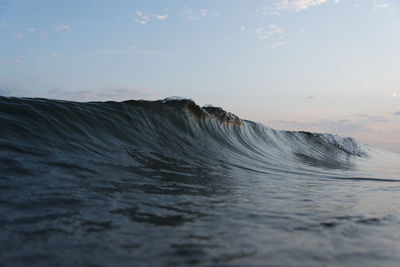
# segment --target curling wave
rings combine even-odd
[[[67,264],[110,264],[129,265],[133,261],[139,263],[155,263],[156,258],[172,264],[236,262],[240,264],[243,259],[258,261],[271,254],[271,263],[281,263],[284,258],[307,265],[319,260],[313,256],[313,249],[325,249],[311,246],[303,258],[289,253],[301,248],[292,243],[286,250],[274,250],[263,245],[270,241],[257,236],[257,229],[278,231],[282,236],[269,236],[274,241],[297,229],[305,229],[311,236],[323,228],[331,228],[346,221],[348,227],[360,221],[376,222],[366,215],[343,214],[326,208],[339,200],[330,198],[336,194],[345,194],[346,190],[330,189],[330,195],[312,196],[298,192],[301,181],[312,184],[326,183],[337,186],[342,181],[399,182],[398,157],[388,152],[377,151],[350,138],[329,134],[275,130],[257,123],[242,119],[218,107],[208,106],[200,107],[191,100],[171,98],[158,101],[93,102],[83,103],[56,100],[0,97],[0,208],[0,243],[9,244],[0,251],[0,262],[7,265],[36,263],[42,265]],[[302,199],[318,204],[330,211],[320,218],[312,213],[300,214],[293,203],[301,203]],[[259,228],[240,233],[253,245],[242,246],[240,242],[232,241],[233,229],[248,229],[247,220]],[[395,220],[390,215],[375,219],[379,221]],[[82,259],[75,261],[62,250]],[[28,244],[31,249],[20,250],[21,244]],[[334,261],[341,253],[326,256]],[[73,249],[79,242],[83,244],[79,250]],[[280,216],[278,210],[286,210]],[[212,227],[219,224],[222,229]]]
[[[155,153],[166,154],[189,162],[207,159],[221,160],[228,165],[231,159],[242,161],[251,160],[267,167],[272,164],[278,168],[282,167],[286,169],[288,164],[294,164],[308,162],[312,165],[325,162],[327,167],[331,161],[339,164],[347,162],[349,156],[365,157],[368,153],[356,140],[335,135],[304,132],[277,131],[254,122],[244,120],[220,108],[211,106],[200,107],[188,99],[167,99],[160,101],[151,101],[99,102],[83,103],[37,99],[1,98],[2,113],[1,122],[3,127],[1,145],[12,151],[22,150],[32,153],[39,150],[48,157],[60,157],[60,155],[88,158],[103,156],[107,161],[111,159],[110,151],[131,154],[125,151],[135,151],[145,157],[151,157]]]

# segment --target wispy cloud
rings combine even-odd
[[[60,24],[62,25],[57,26],[56,29],[58,31],[65,31],[70,32],[72,29],[72,27],[68,25]]]
[[[159,20],[165,20],[170,16],[168,14],[162,15],[154,14],[154,17]]]
[[[273,48],[277,48],[286,44],[285,42],[281,41],[276,43],[270,46]]]
[[[279,120],[275,120],[268,122],[274,127],[282,129],[295,130],[301,130],[317,132],[325,132],[338,134],[345,135],[352,135],[361,133],[366,131],[372,132],[381,131],[382,127],[379,125],[390,123],[392,121],[385,117],[379,116],[372,116],[364,114],[360,114],[358,115],[351,116],[347,119],[336,119],[338,120],[327,119],[311,121],[303,121]]]
[[[54,57],[62,57],[62,55],[58,53],[52,53],[51,56]]]
[[[373,7],[376,9],[381,8],[386,8],[390,6],[390,5],[386,3],[387,4],[377,4]]]
[[[217,12],[211,12],[207,9],[200,9],[194,10],[196,9],[191,9],[190,7],[186,6],[182,12],[182,15],[188,19],[191,20],[198,21],[202,18],[206,17],[211,18],[219,16],[219,13]]]
[[[184,10],[182,12],[183,16],[184,16],[189,19],[192,20],[199,20],[200,18],[200,16],[193,10],[186,6]]]
[[[36,32],[37,31],[36,28],[32,27],[31,28],[27,28],[26,31],[31,32]]]
[[[352,116],[357,119],[360,118],[368,122],[380,123],[384,123],[391,122],[386,117],[375,115],[360,114],[356,114]]]
[[[256,31],[257,34],[259,39],[261,40],[265,40],[269,38],[269,37],[277,34],[280,35],[284,34],[284,31],[279,27],[275,25],[271,24],[269,25],[268,25],[267,29],[264,29],[264,27],[257,28]]]
[[[130,14],[129,16],[134,18],[134,20],[135,22],[143,25],[147,24],[150,20],[150,16],[149,16],[145,14],[141,11],[140,10],[136,10],[135,15]]]
[[[171,51],[153,50],[136,50],[132,53],[136,55],[147,56],[172,56],[177,55],[180,53],[177,51]]]
[[[246,27],[245,26],[241,26],[240,29],[241,31],[245,31],[246,29]]]
[[[363,121],[336,120],[322,120],[307,122],[303,122],[284,120],[275,120],[270,123],[278,128],[288,130],[302,130],[316,132],[323,132],[339,134],[350,135],[356,132],[362,131],[368,129],[368,124]]]
[[[125,55],[129,54],[133,55],[152,56],[161,56],[176,55],[179,53],[175,51],[170,51],[150,50],[137,50],[136,47],[132,46],[131,45],[130,49],[122,50],[97,50],[92,52],[96,54],[109,55]]]
[[[379,9],[385,9],[391,7],[391,5],[385,0],[376,0],[374,1],[373,2],[373,10],[375,11]]]
[[[264,15],[271,14],[278,14],[283,11],[295,12],[299,12],[328,2],[332,2],[336,4],[337,4],[342,1],[340,0],[280,0],[273,2],[275,3],[270,6],[266,6],[261,9],[261,13]]]
[[[113,55],[122,54],[131,53],[131,51],[119,50],[97,50],[93,52],[96,54],[106,54]]]
[[[208,14],[208,9],[199,9],[199,12],[201,16],[206,17]]]
[[[398,1],[388,0],[374,0],[373,2],[373,6],[372,11],[375,12],[379,11],[379,10],[383,11],[394,12],[398,12],[399,10],[399,8]]]
[[[1,80],[0,81],[0,95],[3,96],[9,96],[20,97],[29,95],[29,94],[26,90],[22,89],[22,87],[20,84],[12,82]]]
[[[129,17],[133,19],[135,22],[139,24],[144,25],[148,23],[154,18],[157,20],[162,21],[166,20],[171,16],[168,14],[163,12],[167,12],[168,10],[168,8],[167,8],[161,13],[149,14],[149,12],[142,11],[140,10],[136,10],[134,14],[129,14]]]
[[[148,98],[152,96],[152,94],[150,90],[146,88],[139,88],[129,85],[125,85],[117,83],[110,83],[105,85],[101,85],[93,83],[77,83],[71,84],[71,88],[59,87],[55,87],[54,89],[34,92],[31,90],[26,90],[22,85],[17,82],[7,81],[0,80],[0,95],[4,96],[27,97],[41,97],[53,99],[59,99],[83,102],[92,101],[120,101],[132,99],[137,99],[146,97]],[[82,90],[72,89],[72,87],[74,88],[78,87],[87,89]]]
[[[149,91],[148,89],[144,89],[116,84],[106,85],[108,86],[99,87],[87,90],[70,90],[63,88],[58,88],[50,91],[46,93],[46,97],[56,99],[70,100],[82,102],[93,101],[120,101],[134,99],[142,98],[150,95]]]

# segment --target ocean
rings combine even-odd
[[[352,138],[328,134],[275,130],[258,123],[242,119],[220,108],[211,106],[200,107],[191,100],[171,98],[157,101],[91,102],[85,103],[47,99],[0,97],[0,266],[298,266],[398,266],[400,261],[400,154],[372,148]]]

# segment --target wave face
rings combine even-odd
[[[285,265],[320,266],[324,264],[353,265],[367,264],[372,266],[383,262],[395,265],[400,261],[400,216],[400,182],[400,158],[398,154],[373,149],[352,139],[334,135],[304,132],[278,131],[254,122],[243,120],[220,108],[210,106],[200,107],[188,99],[169,99],[158,101],[95,102],[83,103],[42,99],[8,98],[0,97],[0,265],[9,266],[29,265],[60,266],[115,265],[119,266],[174,265]]]

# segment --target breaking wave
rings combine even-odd
[[[277,222],[278,211],[293,206],[292,198],[300,196],[288,189],[295,190],[299,181],[336,183],[362,181],[374,183],[399,181],[396,155],[377,151],[350,138],[329,134],[275,130],[252,121],[244,120],[218,107],[208,106],[201,107],[188,99],[170,98],[158,101],[93,102],[83,103],[56,100],[0,97],[0,208],[1,240],[3,244],[0,260],[8,264],[29,264],[30,260],[37,264],[96,264],[116,262],[121,265],[129,265],[132,260],[141,263],[157,262],[156,258],[172,264],[236,262],[265,259],[265,255],[274,252],[259,248],[265,240],[250,236],[258,232],[240,233],[253,245],[243,246],[234,240],[230,247],[225,245],[232,236],[221,233],[249,225],[241,225],[241,220],[249,221],[269,232],[273,228],[284,236],[298,227],[306,229],[311,233],[319,232],[323,225],[335,226],[344,222],[338,219],[328,222],[311,214],[297,225],[291,220],[299,217],[295,209],[286,212]],[[276,251],[270,262],[300,261],[306,265],[317,261],[311,246],[304,259],[297,254],[287,258],[286,253],[301,248],[293,244],[292,249]],[[348,216],[347,225],[355,225],[359,221],[379,223],[393,217],[371,218],[363,215],[345,214],[329,210],[333,218]],[[247,199],[254,204],[263,203],[265,210],[261,211],[244,203],[238,210],[234,198]],[[328,207],[326,195],[308,200]],[[248,209],[250,217],[238,217],[228,211],[234,210],[243,215],[241,208]],[[260,200],[260,188],[269,193]],[[206,228],[219,223],[223,229]],[[340,253],[327,257],[334,262]],[[24,244],[28,244],[28,249],[18,250]],[[280,219],[283,229],[276,230]],[[390,163],[390,171],[381,162]],[[361,262],[361,257],[353,256],[357,263]],[[76,258],[61,252],[66,250]],[[224,216],[232,221],[223,220]]]

